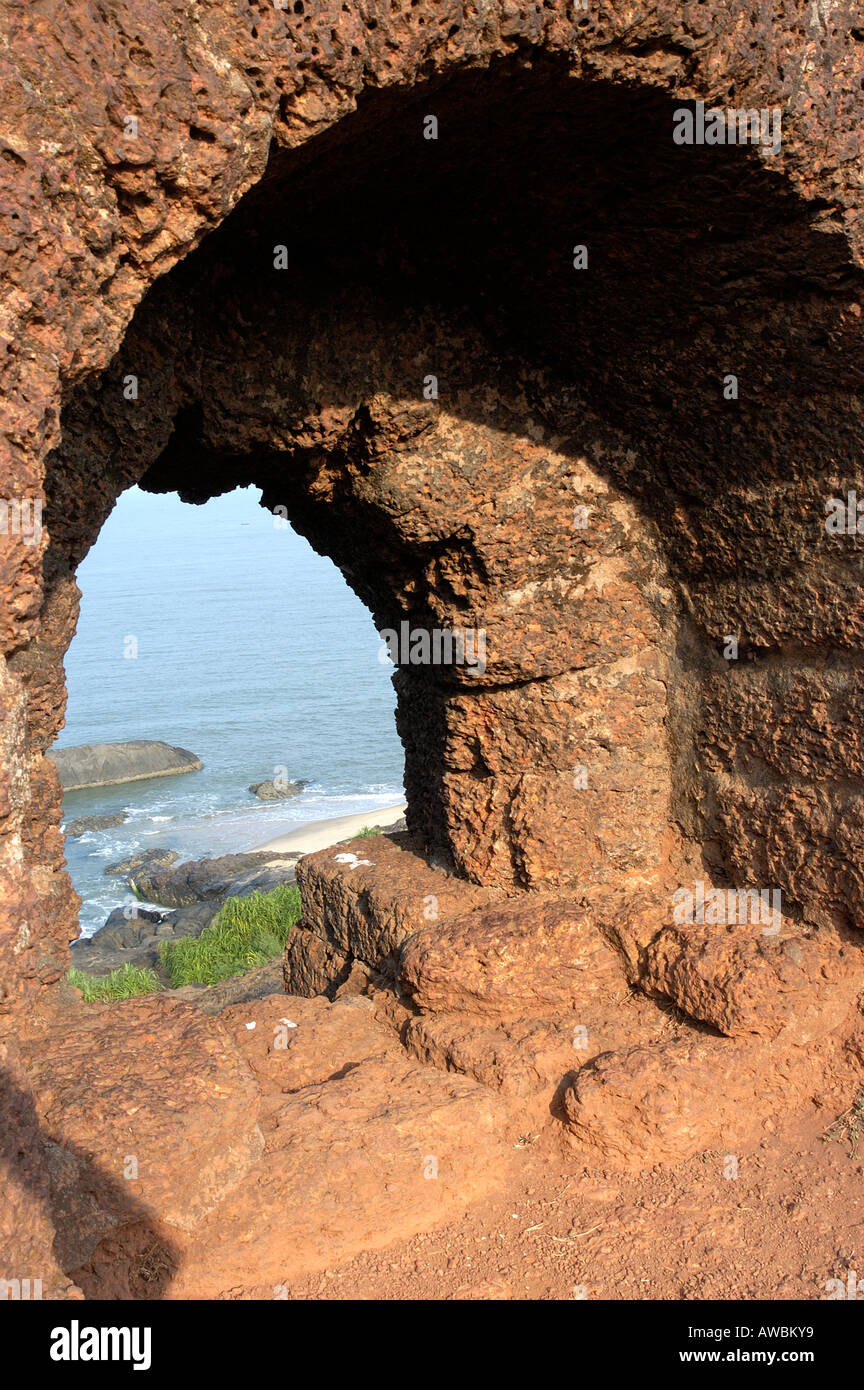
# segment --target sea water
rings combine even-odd
[[[403,751],[395,729],[392,669],[369,613],[332,562],[317,555],[307,542],[258,505],[259,489],[240,489],[198,507],[133,488],[123,494],[77,573],[82,596],[79,626],[66,658],[68,701],[66,723],[55,746],[155,738],[188,749],[204,761],[202,771],[67,794],[63,800],[64,820],[120,810],[129,813],[124,825],[67,839],[67,866],[82,903],[80,918],[83,935],[93,934],[113,907],[135,902],[121,878],[104,876],[104,867],[140,849],[163,847],[177,851],[181,860],[244,851],[311,820],[381,808],[403,799]],[[248,784],[273,778],[281,768],[289,780],[309,782],[299,796],[269,804],[256,801]]]

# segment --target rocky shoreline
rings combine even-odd
[[[153,969],[164,984],[169,978],[161,964],[159,948],[164,941],[200,935],[228,898],[269,891],[281,884],[292,884],[298,854],[278,855],[256,852],[201,859],[174,866],[177,855],[167,850],[152,850],[104,870],[107,874],[124,872],[127,885],[139,898],[169,910],[162,912],[149,907],[130,905],[113,909],[103,926],[92,937],[79,939],[71,945],[73,967],[99,977],[128,964]]]
[[[140,852],[105,868],[105,874],[122,878],[142,904],[116,907],[92,937],[75,940],[71,946],[73,967],[100,977],[127,965],[152,969],[163,984],[171,983],[159,956],[163,941],[200,936],[228,899],[273,891],[276,887],[295,883],[295,866],[305,851],[266,849],[176,863],[177,853],[164,847]],[[405,829],[404,817],[391,826],[388,831]]]

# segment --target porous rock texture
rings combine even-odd
[[[87,1133],[64,1038],[97,1026],[62,986],[77,903],[63,868],[59,779],[48,752],[64,720],[63,656],[77,621],[75,570],[124,487],[176,490],[193,503],[246,483],[340,567],[381,628],[483,630],[481,664],[397,667],[398,725],[405,749],[410,854],[417,872],[441,876],[445,909],[435,918],[414,885],[401,896],[359,862],[379,852],[360,839],[338,865],[310,856],[307,914],[285,969],[305,993],[364,988],[398,1048],[365,1073],[321,1080],[274,1125],[319,1158],[291,1171],[327,1209],[341,1198],[322,1173],[345,1104],[355,1135],[348,1162],[365,1194],[361,1241],[378,1229],[376,1157],[431,1113],[458,1145],[482,1112],[494,1150],[515,1095],[560,1093],[573,1134],[602,1152],[648,1162],[692,1152],[718,1122],[710,1102],[732,1068],[735,1106],[794,1105],[814,1009],[825,988],[841,1002],[821,1015],[819,1048],[839,1047],[859,986],[864,897],[859,697],[864,618],[860,535],[825,531],[827,500],[862,495],[862,42],[852,5],[592,4],[371,0],[359,4],[165,0],[31,5],[5,0],[1,168],[3,497],[44,504],[39,542],[8,525],[0,538],[0,1020],[9,1175],[0,1224],[5,1266],[56,1294],[73,1286],[106,1289],[123,1247],[151,1269],[146,1223],[169,1220],[150,1193],[96,1255],[53,1238],[56,1213],[76,1187],[76,1148],[110,1170],[115,1143],[109,1120]],[[674,889],[692,883],[779,890],[791,929],[769,944],[671,920]],[[264,1230],[292,1182],[281,1158],[257,1185],[268,1216],[227,1215],[218,1271],[206,1253],[161,1261],[184,1292],[226,1290],[243,1247],[276,1277]],[[675,145],[673,110],[695,100],[782,113],[781,149]],[[169,1045],[181,1002],[99,1012],[99,1026],[169,1051],[180,1078],[188,1062]],[[605,987],[571,999],[573,907]],[[663,1015],[644,991],[687,1012],[684,1041],[657,1043]],[[238,1098],[247,1076],[196,1028],[195,1038]],[[129,1085],[122,1048],[98,1050],[105,1087]],[[106,1199],[87,1230],[108,1229],[119,1205]],[[404,1201],[418,1222],[433,1218],[428,1196]],[[782,1008],[764,1013],[776,981]]]
[[[584,908],[564,900],[546,901],[532,897],[527,904],[520,897],[503,905],[464,913],[443,927],[431,926],[411,937],[400,956],[400,985],[411,994],[415,1004],[425,1011],[525,1017],[570,1010],[621,980],[619,961]]]

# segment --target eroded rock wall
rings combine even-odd
[[[341,567],[382,625],[483,625],[490,647],[483,679],[404,670],[398,680],[412,826],[461,873],[501,891],[616,887],[663,872],[782,886],[791,910],[821,927],[860,923],[860,782],[855,740],[861,648],[859,535],[826,535],[825,498],[864,492],[861,470],[861,27],[853,7],[792,0],[770,12],[700,4],[562,6],[513,3],[221,4],[141,1],[100,6],[7,4],[0,201],[5,282],[1,310],[5,495],[44,502],[43,537],[1,536],[0,1018],[14,1025],[65,972],[76,902],[62,867],[59,782],[46,754],[63,723],[63,656],[77,617],[74,570],[125,485],[177,488],[192,501],[250,481]],[[669,138],[675,103],[696,99],[784,113],[780,151],[680,149]],[[22,1192],[37,1190],[38,1118],[20,1111]],[[275,245],[287,248],[289,276],[273,280]],[[426,112],[440,116],[439,140],[422,141]],[[131,372],[142,386],[132,409],[121,388]],[[590,272],[574,271],[574,246],[588,247]],[[438,377],[437,403],[422,398],[428,374]],[[590,525],[574,530],[573,508],[585,503]],[[722,656],[729,636],[738,640],[738,664]]]

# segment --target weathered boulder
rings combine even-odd
[[[211,986],[195,984],[167,990],[166,994],[173,998],[193,1003],[205,1013],[219,1013],[230,1004],[256,1001],[269,996],[280,995],[282,991],[282,962],[278,957],[241,975],[229,977]]]
[[[606,994],[584,1001],[570,1013],[556,1006],[544,1016],[498,1018],[473,1012],[421,1013],[407,1018],[400,1033],[411,1055],[447,1071],[456,1071],[523,1100],[526,1114],[545,1124],[551,1105],[569,1080],[596,1057],[640,1045],[648,1046],[668,1036],[669,1019],[646,998],[612,986]]]
[[[141,899],[170,907],[188,907],[202,900],[222,900],[228,896],[244,896],[254,892],[266,892],[280,884],[293,882],[297,855],[258,851],[190,861],[170,868],[145,866],[132,872],[127,879],[129,886]]]
[[[103,926],[89,938],[80,938],[71,944],[72,966],[96,975],[105,975],[128,964],[154,969],[162,980],[168,981],[168,976],[161,964],[160,948],[162,941],[198,936],[211,922],[222,905],[222,898],[198,902],[173,912],[160,913],[133,906],[114,909]]]
[[[396,983],[423,1011],[475,1014],[521,1018],[554,1014],[556,1010],[568,1015],[598,995],[607,995],[625,982],[621,962],[597,928],[595,916],[584,904],[522,895],[503,904],[480,908],[438,926],[429,926],[410,937],[402,947]]]
[[[163,921],[164,914],[144,909],[139,906],[131,905],[114,909],[104,923],[89,939],[91,946],[107,945],[115,949],[137,945],[145,937],[155,935],[154,927]]]
[[[277,784],[273,779],[249,785],[248,790],[260,800],[265,801],[271,801],[285,799],[299,794],[305,784],[301,782],[295,783],[286,782]]]
[[[66,1161],[80,1168],[80,1193],[63,1220],[63,1256],[68,1268],[85,1260],[106,1231],[140,1213],[142,1206],[181,1229],[190,1229],[238,1183],[265,1147],[254,1106],[258,1088],[225,1031],[193,1008],[154,996],[126,1001],[123,1007],[123,1047],[113,1051],[109,1041],[116,1027],[104,1006],[92,1006],[77,1017],[77,1027],[58,1038],[49,1058],[35,1048],[29,1051],[36,1105],[56,1145],[62,1145]],[[176,1058],[183,1057],[184,1068],[175,1076]],[[179,1163],[187,1178],[178,1184]]]
[[[102,927],[89,938],[80,938],[71,943],[72,966],[93,975],[105,975],[128,964],[153,969],[159,966],[158,944],[160,939],[157,934],[163,919],[163,914],[131,906],[114,909]]]
[[[786,1045],[764,1039],[722,1038],[707,1032],[697,1035],[688,1030],[682,1034],[600,1055],[578,1071],[562,1096],[568,1128],[592,1158],[623,1168],[636,1168],[658,1163],[680,1163],[701,1150],[715,1148],[734,1153],[755,1142],[766,1117],[785,1114],[822,1083],[838,1052],[832,1039],[823,1039],[808,1046]]]
[[[159,980],[168,983],[168,976],[162,967],[159,952],[161,937],[151,934],[141,938],[138,943],[125,947],[113,947],[110,942],[105,941],[94,944],[88,939],[81,939],[71,945],[71,966],[93,976],[104,976],[128,966],[155,971]]]
[[[219,910],[223,900],[218,898],[199,901],[182,908],[163,914],[160,929],[167,929],[174,938],[187,936],[198,937],[211,922]]]
[[[400,948],[409,936],[430,923],[442,923],[451,917],[503,898],[501,891],[473,885],[424,857],[417,836],[384,834],[348,841],[305,856],[297,864],[297,882],[302,894],[303,916],[300,925],[334,948],[340,960],[355,959],[379,971],[394,973]]]
[[[132,854],[125,859],[106,867],[103,871],[105,875],[114,876],[127,875],[140,872],[150,873],[169,868],[179,857],[176,852],[162,848],[155,848],[150,850],[138,851]]]
[[[52,750],[51,757],[56,767],[64,792],[93,787],[115,785],[151,778],[183,774],[202,769],[203,763],[196,755],[163,742],[138,740],[126,742],[72,746]]]
[[[244,1282],[270,1295],[292,1270],[326,1268],[360,1250],[378,1249],[461,1213],[470,1204],[501,1191],[515,1165],[513,1102],[465,1077],[451,1075],[408,1059],[394,1035],[373,1020],[368,1000],[341,999],[333,1003],[278,997],[228,1008],[219,1018],[260,1085],[267,1149],[241,1182],[195,1227],[171,1295],[185,1298],[194,1288],[210,1298],[236,1279],[234,1249],[244,1250]]]
[[[304,997],[326,996],[331,999],[346,992],[360,991],[368,981],[372,972],[361,962],[335,948],[330,942],[324,940],[314,932],[299,926],[293,929],[287,939],[283,960],[283,982],[287,993]]]
[[[127,819],[127,813],[122,812],[77,818],[64,824],[64,834],[68,837],[77,837],[91,831],[97,831],[117,826],[124,823]]]
[[[776,1037],[806,1045],[839,1027],[855,998],[864,987],[864,959],[858,942],[845,942],[827,930],[814,936],[802,933],[784,918],[775,933],[759,924],[666,926],[646,951],[640,982],[646,990],[670,997],[689,1016],[711,1025],[728,1036]]]

